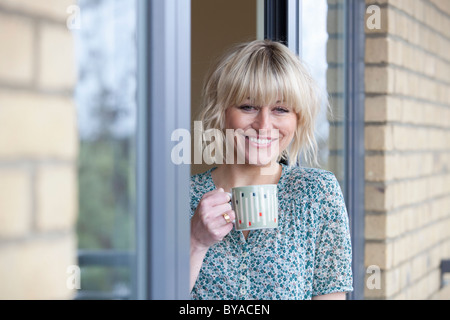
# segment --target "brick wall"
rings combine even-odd
[[[381,288],[371,290],[366,286],[365,297],[377,299],[420,299],[437,298],[440,286],[439,261],[450,258],[450,0],[366,0],[366,5],[377,4],[381,9],[381,29],[366,30],[366,96],[365,143],[366,147],[365,234],[366,238],[365,257],[365,266],[376,265],[381,268]]]
[[[66,25],[68,15],[66,11],[72,0],[0,0],[0,236],[0,299],[63,299],[73,297],[73,292],[66,287],[67,267],[76,263],[76,245],[75,224],[77,213],[77,194],[76,163],[78,148],[76,120],[76,112],[72,97],[76,76],[72,36]]]

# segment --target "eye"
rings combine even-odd
[[[284,107],[278,106],[280,107],[275,107],[274,110],[278,113],[288,113],[289,111],[290,110]]]
[[[238,107],[239,110],[248,111],[252,111],[256,109],[254,106],[247,105],[243,105]]]

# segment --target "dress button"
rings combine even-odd
[[[247,279],[245,275],[241,275],[240,280],[242,281],[246,281]]]
[[[248,292],[244,289],[241,289],[240,292],[243,296],[244,295]]]
[[[240,268],[242,269],[246,269],[247,267],[247,265],[245,264],[241,264]]]

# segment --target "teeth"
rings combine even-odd
[[[268,144],[272,141],[271,140],[267,139],[259,139],[251,137],[249,137],[249,140],[255,143],[260,144]]]

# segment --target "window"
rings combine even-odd
[[[363,246],[362,184],[364,180],[363,161],[363,106],[359,86],[363,79],[361,66],[363,25],[356,17],[362,17],[364,1],[337,0],[261,1],[247,2],[245,8],[241,1],[227,1],[226,9],[220,10],[208,0],[203,7],[200,0],[194,2],[177,0],[147,1],[102,0],[103,1],[80,1],[82,27],[77,33],[79,72],[77,95],[80,124],[80,185],[79,256],[82,269],[82,290],[78,298],[90,298],[92,292],[105,298],[188,299],[189,263],[189,224],[187,210],[189,199],[189,175],[205,169],[176,164],[171,160],[172,134],[176,129],[191,129],[191,119],[199,100],[197,94],[205,71],[216,56],[233,43],[264,37],[285,41],[288,46],[303,57],[324,92],[330,96],[332,116],[327,113],[325,105],[319,119],[317,133],[320,144],[320,157],[323,167],[335,173],[343,189],[350,217],[354,249],[355,298],[361,297]],[[246,24],[233,33],[227,32],[229,26],[218,21],[227,12],[244,15]],[[217,24],[204,28],[198,16],[210,18]],[[207,50],[217,50],[204,56]]]
[[[136,71],[137,57],[135,36],[136,32],[136,1],[110,0],[95,1],[79,0],[81,24],[80,30],[74,30],[79,78],[77,84],[75,98],[78,114],[80,152],[78,161],[79,201],[79,212],[77,228],[78,244],[78,262],[81,269],[81,288],[78,292],[77,299],[119,298],[123,299],[131,297],[133,270],[132,253],[135,247],[134,231],[135,227],[136,195],[135,183],[136,153]]]
[[[299,54],[320,86],[324,96],[329,96],[330,110],[324,104],[317,123],[316,137],[319,145],[319,160],[322,168],[333,172],[339,181],[345,198],[349,216],[353,250],[354,292],[349,295],[351,299],[363,299],[364,267],[364,98],[363,82],[364,78],[364,1],[338,0],[304,0],[300,1],[290,0],[283,1],[265,0],[265,34],[267,38],[284,41],[289,48]]]
[[[179,128],[189,129],[190,75],[190,2],[169,1],[83,0],[79,2],[81,16],[81,28],[76,32],[79,78],[76,93],[79,121],[80,152],[79,167],[79,213],[78,230],[79,248],[78,261],[81,268],[81,288],[78,292],[77,299],[171,299],[188,297],[189,261],[189,224],[186,212],[189,189],[189,166],[177,166],[171,161],[172,133]]]
[[[339,0],[335,1],[321,0],[302,0],[300,10],[300,54],[310,69],[314,78],[318,80],[324,95],[328,94],[331,112],[327,112],[326,105],[322,110],[317,123],[317,135],[320,151],[320,160],[323,168],[333,172],[340,183],[346,202],[349,215],[353,249],[354,291],[349,298],[358,299],[363,298],[364,266],[363,260],[364,232],[364,168],[364,128],[364,105],[362,84],[364,79],[363,73],[364,53],[363,43],[364,27],[362,18],[364,14],[364,1],[357,1]]]

